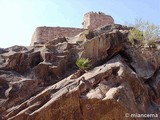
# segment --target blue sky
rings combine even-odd
[[[116,23],[123,24],[127,22],[132,24],[136,18],[141,18],[145,20],[149,20],[150,22],[155,24],[160,25],[160,0],[0,0],[0,47],[3,48],[15,45],[22,45],[27,46],[30,44],[32,35],[36,27],[41,26],[57,26],[82,27],[81,23],[82,23],[84,13],[91,11],[100,11],[110,15],[114,18]]]

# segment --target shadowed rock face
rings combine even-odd
[[[5,49],[0,49],[0,119],[5,120],[75,120],[130,120],[134,119],[125,117],[125,113],[131,114],[136,113],[140,114],[145,113],[150,113],[159,114],[160,94],[159,92],[160,88],[160,72],[159,51],[152,52],[150,56],[146,56],[140,51],[129,46],[127,39],[128,28],[120,25],[109,25],[91,32],[84,32],[72,38],[57,38],[44,44],[36,44],[32,47],[15,46]],[[75,69],[75,62],[78,57],[90,58],[93,67],[82,75],[80,75],[80,72],[76,73],[77,69]],[[143,120],[146,118],[134,118],[138,120]],[[154,120],[159,120],[159,118],[154,118]]]

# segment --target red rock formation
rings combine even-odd
[[[109,25],[90,32],[84,32],[74,37],[66,39],[67,38],[57,38],[44,44],[35,44],[35,46],[29,47],[15,46],[5,49],[0,49],[0,119],[3,120],[78,120],[144,120],[147,118],[136,118],[126,117],[125,114],[159,114],[160,94],[160,51],[152,52],[152,58],[148,57],[149,55],[145,57],[142,53],[128,44],[128,37],[127,39],[128,28],[120,25]],[[90,59],[92,64],[92,68],[83,74],[84,73],[77,73],[75,67],[75,60],[81,56],[86,57]],[[159,116],[152,119],[159,120]]]

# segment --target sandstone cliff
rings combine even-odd
[[[160,102],[160,54],[159,50],[139,50],[130,46],[127,35],[128,33],[128,28],[117,24],[102,27],[91,32],[89,31],[84,31],[75,37],[69,38],[57,38],[44,44],[39,43],[29,47],[15,46],[5,49],[0,49],[0,119],[5,120],[133,120],[144,120],[147,118],[133,118],[125,116],[126,113],[131,114],[135,113],[140,114],[159,114],[160,112],[159,106]],[[92,68],[83,74],[73,77],[76,73],[77,69],[75,65],[75,60],[80,57],[90,58],[92,64]],[[159,120],[160,116],[147,119]]]

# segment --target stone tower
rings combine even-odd
[[[86,29],[93,30],[99,27],[101,27],[108,24],[114,24],[114,19],[112,17],[101,12],[96,13],[98,12],[88,12],[90,13],[86,13],[84,16],[83,23],[83,28]]]

